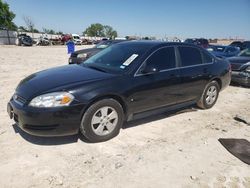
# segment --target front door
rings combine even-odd
[[[133,87],[130,98],[130,108],[133,113],[136,113],[145,111],[164,106],[169,105],[175,104],[178,99],[179,95],[179,84],[180,82],[179,71],[176,65],[175,47],[164,47],[157,50],[152,54],[149,57],[139,69],[135,75],[131,84],[133,84]],[[151,72],[145,72],[142,70],[151,70],[155,70]]]

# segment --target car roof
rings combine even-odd
[[[197,47],[197,45],[190,44],[188,43],[172,42],[168,42],[153,40],[132,40],[130,41],[123,42],[121,43],[116,44],[119,45],[134,44],[139,44],[137,45],[141,44],[148,45],[153,47],[164,45],[168,46],[171,45],[178,45],[193,46]]]

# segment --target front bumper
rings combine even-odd
[[[9,115],[11,119],[13,118],[17,125],[24,131],[32,135],[41,136],[60,136],[73,135],[78,133],[81,121],[82,112],[85,105],[77,105],[60,108],[52,108],[48,109],[40,108],[42,109],[26,106],[28,105],[23,105],[16,102],[12,99],[7,105],[7,110]]]
[[[245,86],[250,87],[250,77],[248,75],[241,73],[243,72],[232,71],[232,75],[231,82],[240,84],[241,85]]]

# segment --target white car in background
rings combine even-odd
[[[79,35],[77,34],[72,34],[72,38],[74,43],[76,44],[74,45],[81,45],[82,43],[82,41]]]

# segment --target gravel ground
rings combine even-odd
[[[86,143],[79,135],[67,137],[51,138],[42,138],[31,136],[19,130],[9,118],[6,111],[6,105],[19,81],[32,73],[44,69],[67,64],[66,46],[50,47],[30,47],[0,46],[0,135],[0,187],[102,187],[141,187],[145,188],[152,187],[250,187],[250,167],[232,155],[218,142],[218,138],[240,138],[250,140],[250,126],[233,119],[237,115],[250,118],[250,89],[239,87],[231,86],[221,92],[217,103],[211,110],[201,110],[194,107],[174,114],[164,114],[128,123],[116,138],[103,143],[93,144]]]

